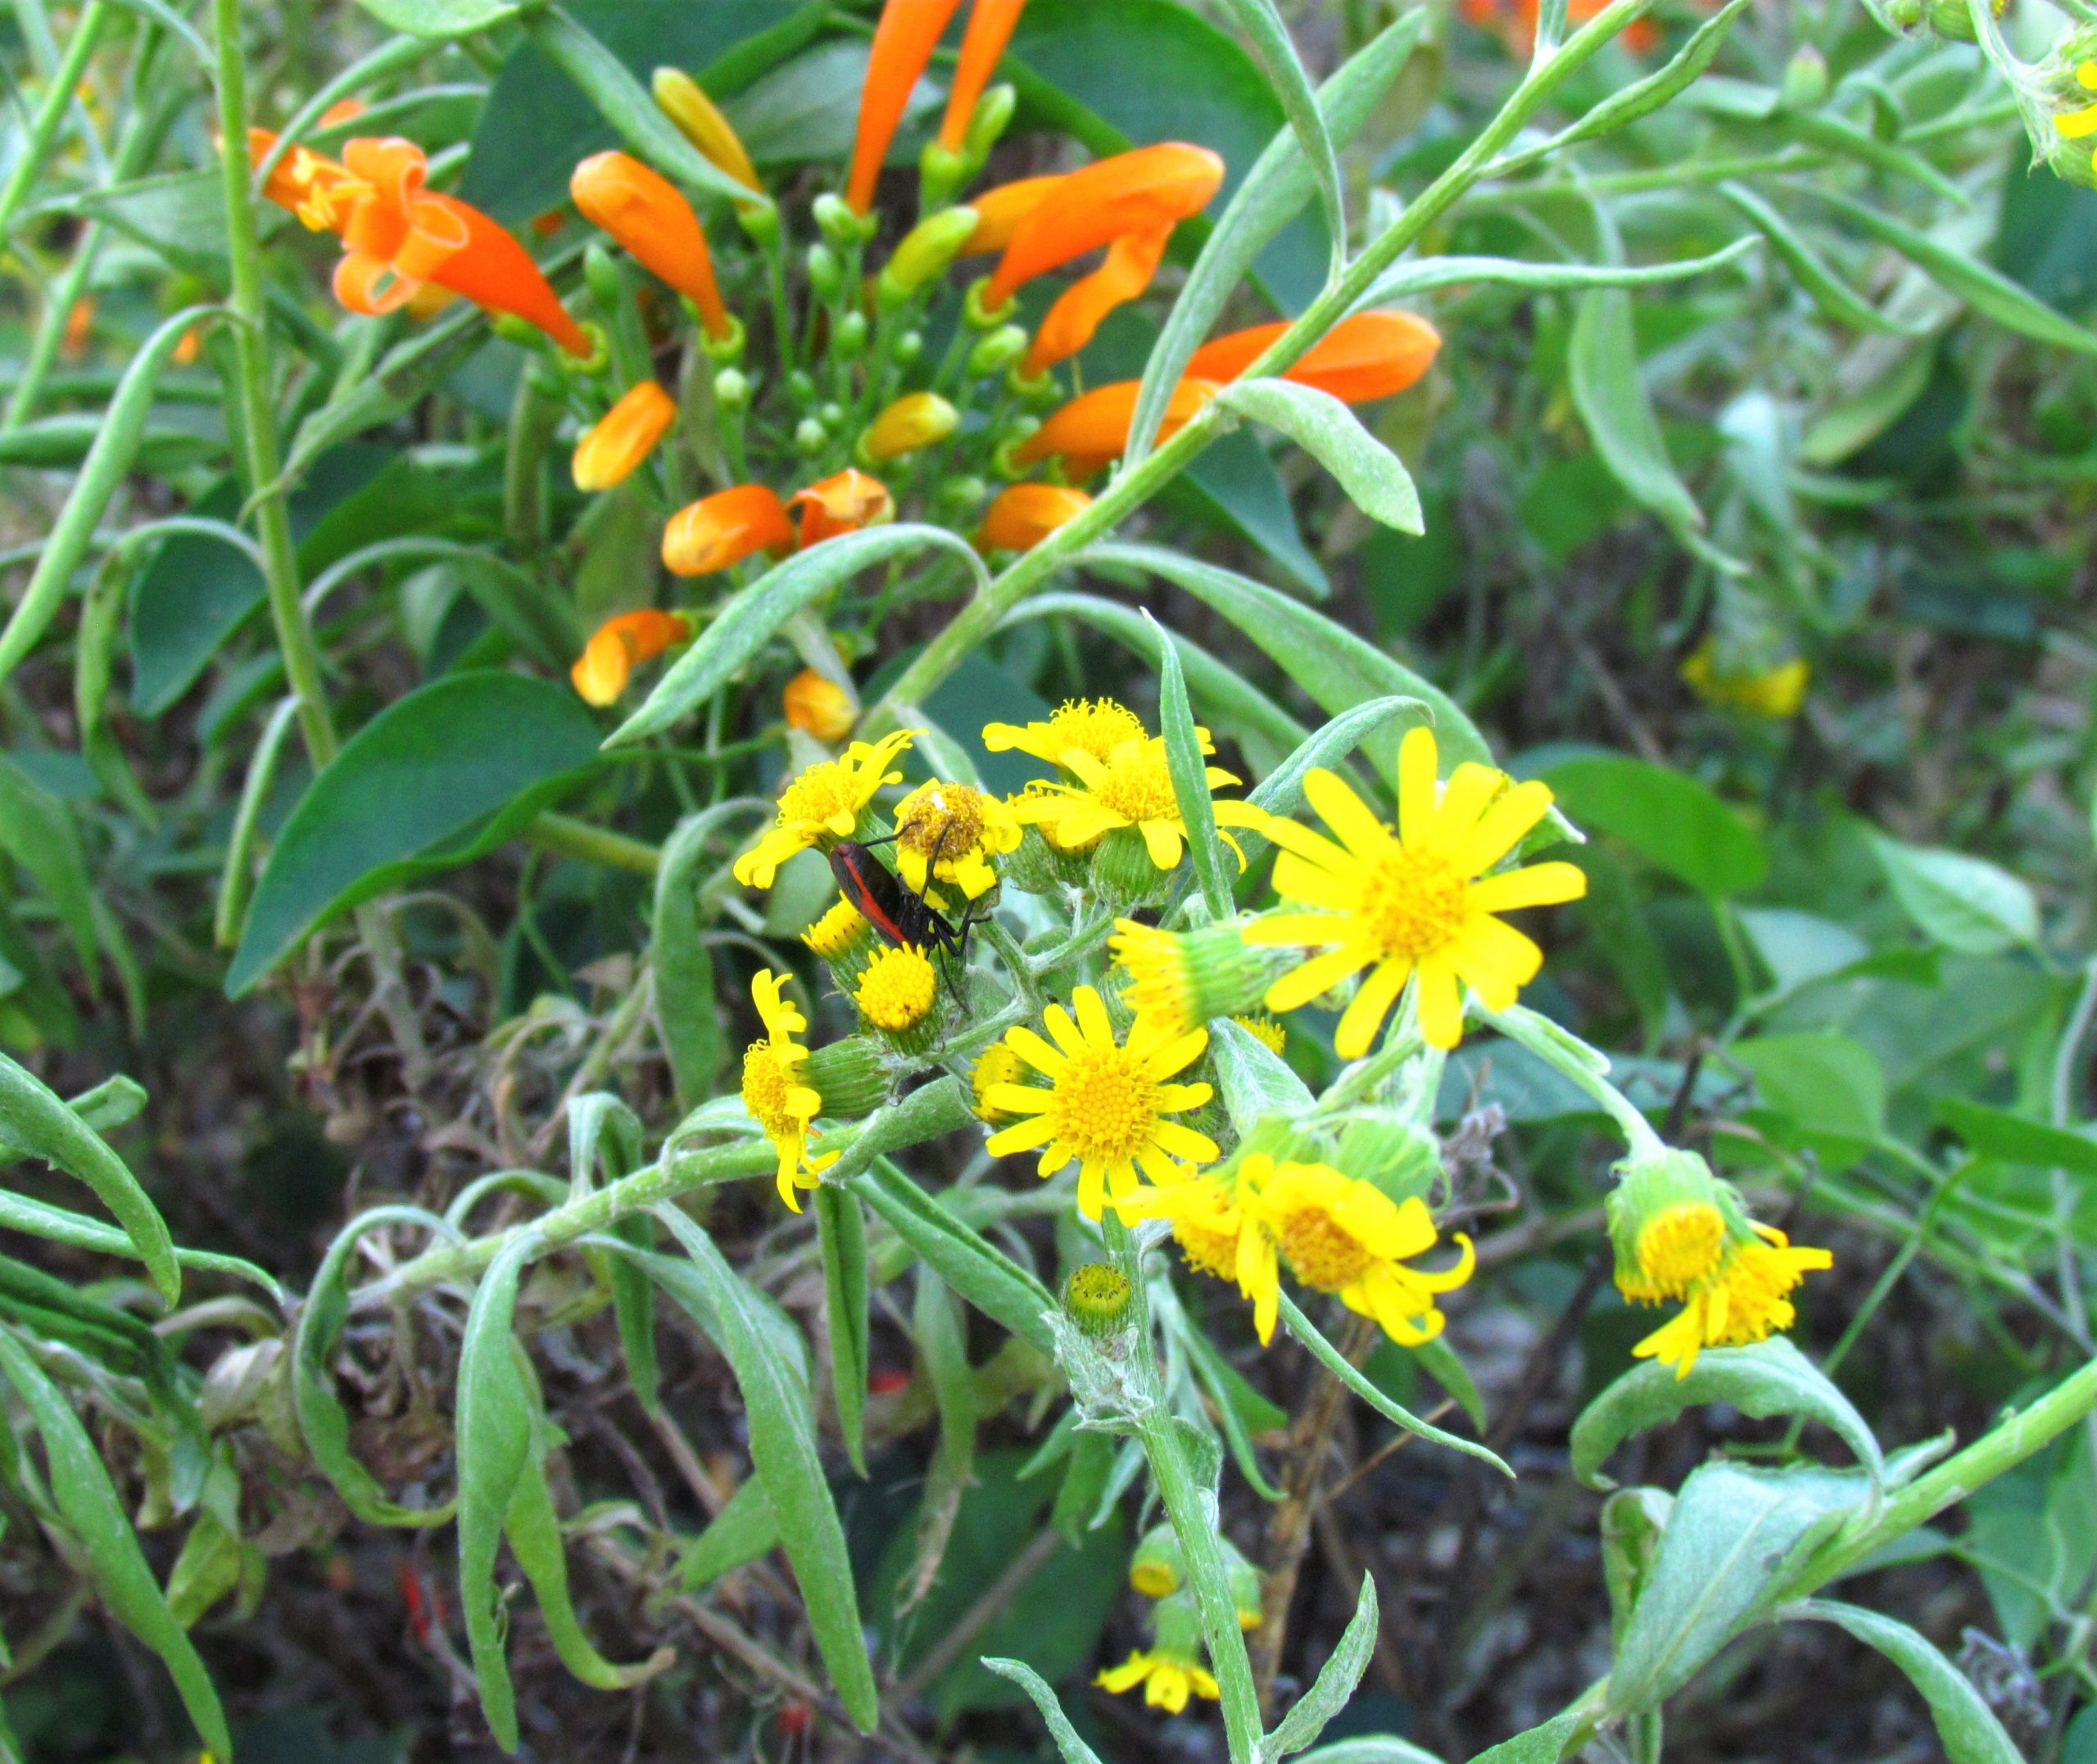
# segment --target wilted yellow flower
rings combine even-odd
[[[970,1074],[975,1113],[983,1120],[996,1124],[1015,1118],[1010,1112],[996,1107],[989,1100],[990,1092],[1001,1086],[1021,1084],[1025,1080],[1026,1070],[1013,1051],[1000,1040],[983,1049],[974,1062]]]
[[[753,979],[753,997],[767,1030],[766,1038],[749,1044],[742,1064],[741,1096],[745,1108],[771,1141],[779,1156],[777,1181],[781,1197],[793,1211],[800,1210],[796,1187],[814,1187],[815,1173],[836,1160],[837,1154],[811,1158],[808,1151],[811,1124],[823,1106],[821,1094],[802,1080],[797,1070],[808,1057],[808,1050],[794,1038],[807,1031],[807,1021],[798,1008],[783,997],[779,979],[768,970],[762,970]]]
[[[1272,1016],[1263,1013],[1249,1015],[1235,1015],[1230,1019],[1279,1056],[1285,1053],[1288,1038],[1285,1027]]]
[[[733,874],[743,885],[770,888],[779,866],[800,851],[815,846],[826,851],[856,832],[859,817],[881,787],[902,781],[902,773],[890,770],[915,738],[916,731],[898,730],[874,743],[854,742],[840,758],[811,764],[781,794],[776,824],[755,848],[736,860]]]
[[[832,960],[845,955],[853,946],[872,935],[871,927],[853,903],[842,896],[801,934],[804,946],[825,960]]]
[[[1179,934],[1125,918],[1119,920],[1109,945],[1116,961],[1130,976],[1121,997],[1135,1013],[1152,1017],[1175,1033],[1181,1033],[1257,1003],[1267,987],[1272,960],[1247,947],[1236,922],[1205,925]]]

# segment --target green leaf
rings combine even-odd
[[[1315,1101],[1302,1079],[1281,1056],[1236,1022],[1225,1017],[1210,1023],[1210,1050],[1216,1066],[1219,1092],[1234,1132],[1243,1138],[1261,1120],[1274,1117],[1299,1120],[1311,1111]]]
[[[492,27],[515,17],[521,9],[520,0],[360,0],[360,4],[387,26],[419,37],[439,39],[454,38]]]
[[[1160,664],[1159,712],[1171,785],[1184,828],[1190,858],[1212,918],[1228,918],[1234,907],[1234,889],[1218,830],[1203,755],[1176,649],[1165,640],[1162,626],[1157,648]]]
[[[1355,1612],[1310,1687],[1289,1709],[1279,1725],[1261,1743],[1259,1753],[1264,1764],[1307,1749],[1348,1703],[1366,1669],[1378,1640],[1378,1603],[1373,1577],[1365,1573]]]
[[[0,436],[0,465],[45,470],[76,469],[85,461],[104,427],[102,412],[63,413],[39,418]],[[152,474],[170,473],[225,455],[224,436],[168,421],[168,407],[161,405],[140,434],[134,457],[134,469]]]
[[[307,416],[295,433],[283,468],[283,481],[294,485],[329,451],[396,418],[420,401],[486,343],[486,314],[471,303],[461,302],[396,346],[351,387]]]
[[[1565,1749],[1587,1718],[1576,1707],[1475,1755],[1469,1764],[1559,1764]]]
[[[981,1663],[985,1668],[1021,1686],[1042,1716],[1064,1764],[1103,1764],[1098,1757],[1080,1737],[1063,1712],[1052,1687],[1028,1665],[1015,1658],[982,1656]]]
[[[1848,1037],[1830,1033],[1802,1032],[1761,1036],[1734,1043],[1729,1053],[1754,1079],[1762,1103],[1828,1162],[1841,1168],[1853,1163],[1883,1135],[1886,1097],[1885,1075],[1871,1049]]]
[[[1253,379],[1232,382],[1216,395],[1221,407],[1275,428],[1316,458],[1334,477],[1347,495],[1362,512],[1387,526],[1415,536],[1425,531],[1417,489],[1399,459],[1368,430],[1341,400],[1318,388],[1283,379]]]
[[[1936,1119],[1957,1133],[1972,1154],[2007,1163],[2065,1170],[2077,1176],[2097,1178],[2097,1142],[2081,1133],[1957,1097],[1946,1096],[1936,1100]]]
[[[918,523],[886,524],[835,537],[787,558],[734,595],[686,651],[666,672],[648,698],[604,744],[607,748],[632,743],[658,732],[704,705],[717,689],[754,658],[788,618],[860,570],[928,549],[941,550],[966,559],[978,589],[987,585],[988,576],[976,550],[953,532]]]
[[[1423,1370],[1439,1384],[1482,1434],[1487,1430],[1486,1409],[1474,1378],[1443,1335],[1406,1350]]]
[[[1343,183],[1334,140],[1328,132],[1318,95],[1314,93],[1289,34],[1270,0],[1225,0],[1225,9],[1243,34],[1279,100],[1316,188],[1333,246],[1332,273],[1336,274],[1347,260],[1347,229]]]
[[[691,1278],[710,1307],[718,1339],[745,1400],[753,1461],[777,1517],[782,1542],[806,1608],[811,1631],[846,1711],[863,1732],[872,1732],[879,1717],[877,1695],[863,1636],[849,1554],[823,1471],[804,1385],[780,1354],[759,1313],[757,1296],[737,1276],[707,1234],[678,1207],[664,1206],[656,1214],[678,1239],[690,1259]],[[684,1301],[679,1287],[670,1286],[672,1295]]]
[[[1384,274],[1363,297],[1357,310],[1366,309],[1444,287],[1483,283],[1512,286],[1539,292],[1572,292],[1604,288],[1632,288],[1692,278],[1728,267],[1755,250],[1755,241],[1744,238],[1708,256],[1645,266],[1536,262],[1485,256],[1433,256],[1399,265]]]
[[[1337,1741],[1302,1754],[1298,1764],[1442,1764],[1439,1757],[1416,1745],[1393,1735],[1362,1735]]]
[[[1737,209],[1764,235],[1824,314],[1831,319],[1861,330],[1912,337],[1927,334],[1927,328],[1908,325],[1886,315],[1832,271],[1790,224],[1751,189],[1738,183],[1725,182],[1717,187],[1719,194]]]
[[[1287,488],[1266,448],[1249,432],[1225,433],[1202,449],[1183,471],[1160,490],[1160,504],[1203,523],[1238,533],[1272,560],[1310,599],[1329,599],[1332,586],[1322,564],[1305,544]]]
[[[229,997],[241,996],[320,922],[388,889],[475,858],[494,848],[574,783],[597,758],[597,723],[568,686],[495,669],[451,674],[390,704],[355,735],[307,789],[286,822],[259,880],[224,987]]]
[[[849,1183],[874,1212],[956,1291],[992,1319],[1048,1355],[1054,1353],[1054,1337],[1044,1315],[1056,1309],[1055,1298],[1040,1282],[953,1214],[884,1157]]]
[[[1699,1355],[1689,1373],[1678,1378],[1673,1368],[1646,1361],[1624,1374],[1586,1407],[1574,1426],[1570,1443],[1572,1473],[1592,1488],[1615,1486],[1599,1468],[1620,1442],[1635,1433],[1669,1423],[1690,1408],[1724,1401],[1749,1416],[1795,1415],[1822,1423],[1839,1435],[1877,1483],[1883,1482],[1886,1462],[1868,1425],[1837,1387],[1790,1341],[1781,1336],[1746,1347],[1711,1349]]]
[[[1271,139],[1229,201],[1189,273],[1146,366],[1124,455],[1124,470],[1148,455],[1170,397],[1195,351],[1209,333],[1233,292],[1243,281],[1258,253],[1305,205],[1315,181],[1298,133],[1293,126]],[[1338,69],[1318,91],[1317,104],[1333,142],[1342,146],[1352,138],[1411,57],[1426,19],[1416,10],[1398,18]]]
[[[761,1479],[754,1477],[744,1481],[704,1530],[682,1549],[674,1572],[677,1590],[687,1594],[700,1591],[721,1576],[763,1556],[779,1543],[778,1522]]]
[[[1624,755],[1596,753],[1560,762],[1542,775],[1559,798],[1559,805],[1578,825],[1615,835],[1653,864],[1709,898],[1719,898],[1759,887],[1768,869],[1762,841],[1750,826],[1705,785],[1686,774]]]
[[[869,1286],[865,1222],[858,1196],[849,1189],[823,1184],[813,1195],[825,1283],[826,1309],[833,1399],[849,1458],[862,1477],[867,1476],[863,1420],[870,1366]]]
[[[193,276],[214,290],[224,291],[230,281],[223,179],[216,168],[161,174],[86,190],[70,197],[62,205],[66,210],[90,222],[102,222],[158,256],[176,270]]]
[[[730,1052],[719,1011],[712,954],[704,939],[698,891],[709,842],[725,823],[752,810],[748,803],[722,803],[682,821],[663,848],[654,891],[650,955],[656,1015],[681,1106],[690,1110],[710,1097]]]
[[[763,75],[725,106],[728,121],[759,168],[845,160],[853,148],[860,99],[872,49],[865,40],[838,38],[823,42]],[[886,162],[916,161],[909,131],[940,105],[944,93],[928,79],[920,79],[907,100]]]
[[[170,1234],[162,1217],[122,1160],[71,1107],[20,1065],[0,1052],[0,1132],[17,1156],[38,1156],[89,1187],[123,1228],[165,1303],[171,1308],[179,1299],[182,1279]]]
[[[1388,1397],[1341,1355],[1299,1309],[1285,1290],[1279,1295],[1279,1314],[1291,1332],[1343,1384],[1385,1418],[1415,1436],[1479,1459],[1512,1479],[1515,1473],[1497,1454],[1482,1444],[1461,1438],[1423,1421]]]
[[[44,1444],[51,1499],[85,1555],[101,1599],[111,1614],[165,1663],[191,1720],[208,1745],[229,1756],[231,1745],[223,1709],[204,1664],[161,1593],[90,1434],[57,1387],[13,1334],[0,1330],[0,1372],[14,1387]]]
[[[600,1091],[575,1097],[568,1102],[570,1198],[578,1199],[595,1188],[594,1173],[600,1165],[606,1183],[620,1181],[644,1165],[644,1129],[638,1117],[618,1097]],[[655,1335],[653,1289],[644,1272],[627,1257],[614,1255],[604,1268],[631,1389],[644,1412],[653,1419],[659,1411],[659,1365]],[[617,1221],[613,1228],[622,1239],[645,1252],[654,1247],[652,1228],[645,1217],[630,1217]]]
[[[1653,1569],[1618,1651],[1608,1683],[1610,1715],[1628,1716],[1656,1709],[1758,1612],[1778,1585],[1788,1563],[1869,1495],[1865,1477],[1804,1468],[1766,1469],[1715,1461],[1693,1471],[1678,1495]]]
[[[94,892],[76,824],[65,804],[33,780],[11,758],[0,753],[0,850],[36,882],[67,932],[77,958],[92,975],[97,945],[94,920]]]
[[[1289,1415],[1261,1395],[1212,1345],[1199,1327],[1175,1305],[1167,1324],[1184,1349],[1197,1379],[1210,1395],[1230,1454],[1245,1481],[1265,1500],[1279,1502],[1284,1493],[1269,1481],[1258,1463],[1251,1438],[1252,1432],[1266,1432],[1286,1425]],[[1073,1472],[1077,1454],[1089,1441],[1103,1445],[1107,1443],[1094,1433],[1079,1434],[1073,1452]],[[1094,1459],[1102,1473],[1102,1483],[1091,1490],[1091,1505],[1098,1502],[1106,1465],[1106,1454],[1103,1452]],[[1059,1513],[1065,1504],[1059,1495]]]
[[[1897,901],[1915,925],[1936,943],[1965,955],[1995,955],[2019,945],[2035,946],[2040,934],[2038,907],[2031,890],[2021,880],[1992,862],[1952,850],[1911,844],[1873,831],[1869,842]]]
[[[1900,1668],[1925,1699],[1950,1764],[2021,1764],[2022,1755],[1972,1682],[1919,1632],[1894,1618],[1841,1602],[1814,1599],[1804,1602],[1786,1615],[1832,1623],[1877,1650]]]
[[[1673,1504],[1673,1497],[1661,1490],[1643,1487],[1618,1490],[1603,1504],[1599,1527],[1606,1584],[1610,1603],[1612,1648],[1620,1646],[1657,1558],[1659,1547]]]
[[[505,1656],[503,1608],[494,1574],[504,1524],[530,1455],[533,1402],[512,1328],[522,1268],[543,1248],[535,1232],[526,1227],[507,1236],[480,1279],[467,1318],[457,1377],[456,1444],[458,1469],[459,1590],[483,1712],[496,1740],[506,1753],[517,1750],[519,1733],[514,1690]]]

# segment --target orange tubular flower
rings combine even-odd
[[[572,468],[575,486],[584,491],[600,491],[620,483],[642,464],[674,420],[677,413],[674,402],[656,382],[650,379],[636,385],[618,400],[605,417],[582,436],[574,452]]]
[[[939,137],[940,144],[952,152],[960,150],[976,105],[997,66],[1026,0],[975,0],[962,42]]]
[[[690,204],[668,180],[626,153],[613,151],[598,154],[580,163],[571,178],[570,193],[584,217],[610,236],[635,259],[692,303],[710,337],[718,341],[729,335],[733,327],[720,295],[703,228]]]
[[[1035,332],[1024,364],[1024,373],[1035,377],[1085,347],[1109,312],[1142,294],[1153,278],[1171,236],[1170,225],[1144,233],[1127,234],[1111,242],[1100,267],[1071,286],[1053,303]]]
[[[1067,174],[1053,174],[1020,179],[998,186],[970,198],[967,205],[976,215],[976,225],[958,255],[966,256],[1004,250],[1019,226]]]
[[[788,507],[799,509],[799,544],[803,549],[831,538],[891,519],[896,509],[893,497],[885,483],[858,468],[849,468],[800,491],[790,499]]]
[[[845,197],[854,213],[863,215],[870,210],[881,165],[913,91],[958,3],[958,0],[888,0],[875,33],[865,80]]]
[[[1060,455],[1071,477],[1085,477],[1120,455],[1125,447],[1140,382],[1130,380],[1103,385],[1065,404],[1014,452],[1021,464]],[[1171,398],[1157,438],[1167,439],[1195,414],[1220,389],[1215,382],[1190,377],[1182,379]]]
[[[683,614],[645,609],[614,617],[598,629],[571,670],[571,678],[577,694],[593,707],[604,708],[614,703],[623,692],[634,667],[686,640],[691,633],[691,621]]]
[[[1011,485],[994,499],[975,537],[975,545],[981,550],[1027,551],[1082,512],[1094,500],[1085,491],[1066,486],[1033,482]]]
[[[1425,319],[1402,311],[1371,311],[1347,318],[1284,373],[1284,378],[1322,390],[1352,405],[1389,396],[1415,384],[1426,372],[1439,349],[1439,332]],[[1225,382],[1235,379],[1288,328],[1286,322],[1275,322],[1227,334],[1202,346],[1189,360],[1186,372],[1190,377]]]
[[[985,293],[984,305],[994,310],[1027,281],[1127,233],[1165,229],[1203,209],[1219,188],[1226,169],[1221,157],[1205,148],[1181,142],[1166,142],[1116,155],[1069,174],[1019,223]]]
[[[310,231],[340,230],[346,220],[350,199],[361,190],[345,166],[297,145],[272,170],[262,192],[267,199],[294,213]],[[279,138],[274,131],[251,127],[247,135],[250,166],[260,166]]]
[[[732,487],[691,504],[671,517],[662,541],[662,560],[672,573],[695,577],[726,568],[762,549],[778,556],[791,546],[794,534],[784,505],[768,486],[749,484]]]

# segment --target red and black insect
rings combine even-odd
[[[874,857],[872,847],[895,840],[896,834],[872,842],[840,841],[829,853],[830,864],[842,894],[888,943],[937,950],[942,956],[965,961],[968,932],[981,919],[973,903],[958,926]],[[927,864],[927,880],[935,874],[951,822],[941,830]]]

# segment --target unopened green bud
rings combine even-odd
[[[1016,111],[1017,93],[1012,85],[1000,83],[989,87],[978,100],[965,131],[963,150],[975,168],[981,166],[1009,124]]]
[[[827,304],[834,301],[843,285],[844,269],[836,252],[826,244],[820,242],[809,246],[805,255],[806,269],[811,288],[819,301]]]
[[[987,378],[1005,373],[1023,357],[1030,341],[1027,331],[1016,324],[1004,324],[988,332],[972,346],[966,360],[966,373],[972,378]]]
[[[1008,322],[1017,308],[1017,296],[1009,296],[1003,304],[993,310],[986,305],[990,278],[985,275],[969,285],[964,301],[963,319],[971,328],[981,331],[986,331]]]
[[[597,307],[609,319],[621,310],[626,294],[619,267],[611,253],[600,242],[592,241],[586,248],[584,261],[585,282]]]
[[[1153,1600],[1166,1598],[1179,1591],[1186,1582],[1186,1565],[1175,1534],[1169,1522],[1159,1522],[1143,1536],[1131,1558],[1128,1574],[1130,1585],[1137,1592]]]
[[[713,396],[719,409],[725,413],[733,414],[746,410],[750,402],[751,389],[748,377],[738,369],[728,367],[716,373],[713,384]]]
[[[795,432],[795,443],[798,450],[805,456],[813,457],[820,453],[827,444],[828,432],[822,424],[813,417],[805,417],[797,424]]]
[[[1781,86],[1781,103],[1783,109],[1794,111],[1817,109],[1825,99],[1830,87],[1826,57],[1815,46],[1808,43],[1796,51],[1786,66]]]
[[[926,142],[919,154],[921,208],[927,211],[942,209],[974,173],[965,151],[949,148],[935,138]]]
[[[829,352],[833,360],[841,362],[854,361],[864,353],[869,336],[869,325],[865,314],[855,308],[843,314],[833,325],[829,341]]]
[[[854,1119],[865,1115],[888,1101],[892,1088],[888,1063],[878,1043],[866,1035],[854,1035],[814,1048],[800,1068],[801,1078],[822,1097],[822,1114],[835,1118]]]
[[[1073,1271],[1067,1282],[1064,1293],[1064,1311],[1082,1332],[1095,1339],[1106,1340],[1119,1333],[1131,1309],[1132,1287],[1126,1277],[1110,1264],[1086,1263]]]
[[[972,208],[960,206],[931,214],[906,234],[877,278],[877,296],[885,309],[893,310],[908,302],[928,285],[944,275],[976,225],[976,213]]]
[[[871,237],[879,223],[876,215],[863,217],[856,214],[842,197],[827,191],[816,197],[810,210],[823,237],[832,244],[842,247],[861,242]]]
[[[981,504],[989,494],[988,486],[981,478],[971,476],[949,477],[941,482],[935,491],[935,499],[943,508],[967,511]]]
[[[834,432],[843,424],[846,413],[843,405],[833,400],[823,403],[816,412],[818,418],[828,428]]]
[[[796,369],[789,374],[786,382],[789,395],[797,405],[806,405],[814,401],[818,394],[818,383],[807,370]]]
[[[747,237],[761,248],[770,249],[780,237],[781,222],[777,207],[768,204],[762,206],[739,203],[734,206],[736,217]]]
[[[1135,826],[1121,826],[1108,831],[1092,850],[1090,876],[1103,902],[1121,911],[1130,910],[1163,899],[1168,874],[1160,870],[1141,831]]]
[[[922,355],[924,348],[924,337],[921,331],[913,328],[904,332],[897,338],[893,346],[893,356],[898,364],[907,366],[916,362]]]

